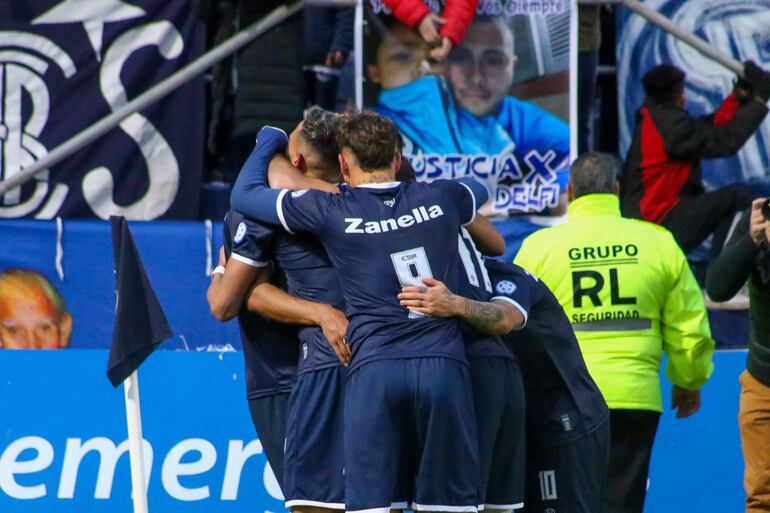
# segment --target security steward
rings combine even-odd
[[[539,231],[525,240],[515,262],[540,278],[552,290],[570,319],[589,371],[610,408],[611,438],[608,478],[602,500],[602,513],[642,513],[651,453],[662,407],[659,371],[663,351],[668,355],[666,373],[672,384],[672,408],[677,408],[677,418],[686,418],[700,409],[700,390],[712,372],[713,341],[701,292],[689,268],[683,252],[666,229],[648,222],[621,218],[617,178],[620,165],[613,156],[587,152],[572,164],[567,223]]]

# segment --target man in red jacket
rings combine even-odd
[[[429,8],[423,0],[384,0],[385,4],[402,23],[411,28],[417,28],[422,38],[429,44],[434,47],[430,55],[435,59],[441,61],[447,57],[453,47],[458,47],[466,31],[473,20],[479,0],[447,0],[444,8],[443,17],[430,12]]]
[[[719,252],[735,215],[748,207],[751,198],[747,187],[736,185],[704,193],[700,164],[701,159],[725,157],[735,154],[755,132],[768,112],[766,103],[770,97],[770,74],[749,61],[745,65],[745,78],[737,82],[732,94],[724,100],[719,110],[709,116],[696,118],[684,110],[685,101],[684,88],[685,73],[669,63],[649,69],[642,80],[646,95],[644,103],[637,113],[636,129],[626,158],[621,185],[622,215],[660,224],[669,229],[684,251],[688,252],[699,246],[711,233],[715,234],[714,251]]]

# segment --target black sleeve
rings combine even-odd
[[[706,281],[706,291],[714,301],[726,301],[732,298],[746,282],[753,268],[753,261],[759,247],[752,241],[749,232],[749,219],[751,211],[747,210],[741,218],[733,233],[718,256],[709,264]]]
[[[695,160],[730,156],[736,153],[756,131],[767,113],[768,107],[756,101],[751,101],[739,108],[731,120],[718,126],[708,124],[680,109],[657,109],[650,112],[654,122],[663,137],[666,152],[671,159]]]
[[[337,51],[341,51],[347,56],[352,49],[354,34],[354,8],[351,7],[347,8],[336,8],[334,18],[334,35],[331,43],[330,52]]]

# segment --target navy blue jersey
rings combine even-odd
[[[461,266],[459,295],[477,301],[488,302],[492,297],[492,283],[481,254],[477,249],[469,233],[465,228],[461,228],[458,238],[458,249]],[[463,323],[463,335],[466,345],[466,354],[467,358],[486,357],[501,357],[513,359],[513,354],[510,347],[502,337],[483,333],[467,323]]]
[[[274,322],[252,313],[243,308],[239,313],[238,320],[244,352],[246,374],[247,396],[252,399],[290,391],[297,371],[297,363],[299,356],[299,346],[296,327]],[[224,225],[224,243],[226,256],[256,267],[265,266],[269,259],[269,252],[264,249],[269,249],[273,235],[273,229],[247,219],[239,213],[231,210],[226,214]]]
[[[328,304],[340,310],[344,310],[344,301],[338,278],[323,247],[315,236],[304,234],[291,235],[278,227],[272,249],[274,260],[285,278],[287,292],[299,298],[314,302]],[[299,335],[301,346],[301,356],[299,366],[299,373],[340,365],[339,360],[320,327],[315,326],[301,328]]]
[[[286,194],[279,199],[279,215],[287,231],[313,233],[323,243],[339,276],[346,303],[346,313],[350,320],[348,336],[353,354],[353,367],[374,359],[412,357],[439,356],[465,358],[457,321],[426,316],[407,310],[400,305],[397,296],[402,286],[416,284],[422,285],[421,278],[430,277],[443,281],[456,290],[459,284],[459,265],[457,253],[446,248],[454,248],[459,227],[471,221],[475,214],[474,197],[463,185],[443,180],[429,185],[418,182],[375,184],[346,189],[335,195],[314,191]]]
[[[403,308],[396,297],[403,285],[421,284],[421,278],[430,277],[443,281],[453,291],[459,286],[459,269],[456,238],[461,226],[474,220],[476,205],[484,204],[488,196],[486,189],[473,180],[439,181],[428,184],[415,182],[370,184],[342,190],[338,195],[316,191],[278,191],[267,188],[267,170],[273,155],[284,151],[288,140],[284,132],[268,126],[260,130],[255,148],[240,172],[231,196],[232,205],[250,217],[274,224],[281,224],[290,233],[303,232],[313,234],[321,241],[340,280],[349,320],[348,338],[353,353],[352,368],[374,359],[435,356],[451,357],[465,360],[459,321],[425,316]]]
[[[488,260],[487,267],[493,282],[494,294],[493,298],[512,302],[526,314],[524,327],[508,336],[516,357],[520,364],[524,381],[527,400],[528,435],[554,443],[579,437],[591,432],[609,413],[601,393],[589,374],[570,323],[559,302],[545,284],[517,265]]]

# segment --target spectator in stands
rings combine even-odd
[[[461,42],[466,31],[473,20],[479,0],[447,0],[444,8],[443,17],[430,12],[429,8],[423,0],[384,0],[385,4],[404,25],[411,28],[417,27],[418,32],[425,42],[431,46],[430,56],[439,61],[445,60],[454,46],[455,49]]]
[[[0,273],[0,348],[11,349],[59,349],[68,347],[72,328],[72,319],[60,294],[43,275],[33,271],[16,269],[10,269]]]
[[[337,88],[339,75],[353,46],[353,29],[354,7],[335,7],[318,5],[305,5],[303,12],[304,32],[304,51],[307,100],[306,104],[317,105],[327,110],[335,110],[337,101]]]
[[[581,154],[591,150],[590,143],[591,127],[593,106],[596,99],[596,85],[599,57],[599,52],[601,45],[601,5],[578,5],[578,12],[578,145],[578,153]]]
[[[745,65],[745,80],[738,80],[732,94],[725,99],[719,110],[709,116],[697,119],[685,110],[685,72],[668,63],[649,69],[642,80],[646,95],[644,103],[637,113],[637,124],[626,159],[621,190],[623,214],[628,217],[638,218],[660,224],[668,228],[686,253],[698,247],[710,234],[714,233],[713,252],[719,251],[735,215],[747,207],[750,202],[749,190],[742,186],[732,186],[704,193],[699,160],[734,155],[756,131],[769,109],[765,104],[770,96],[770,75],[749,61]]]
[[[716,301],[728,301],[748,281],[750,299],[751,331],[746,371],[740,376],[741,387],[739,420],[743,453],[745,463],[744,486],[747,494],[746,513],[770,511],[770,222],[760,207],[768,200],[760,197],[754,201],[750,209],[745,212],[718,257],[712,261],[708,269],[706,284],[708,294]]]
[[[609,406],[611,437],[608,479],[602,502],[602,513],[642,513],[646,491],[650,458],[662,407],[659,369],[663,352],[667,354],[666,374],[673,384],[672,403],[679,419],[693,415],[700,407],[700,390],[712,372],[712,355],[714,346],[702,295],[683,253],[667,230],[653,225],[621,217],[616,177],[620,166],[615,157],[594,153],[585,153],[572,163],[569,191],[568,223],[540,230],[525,240],[515,262],[540,278],[551,289],[570,318],[589,371]]]

